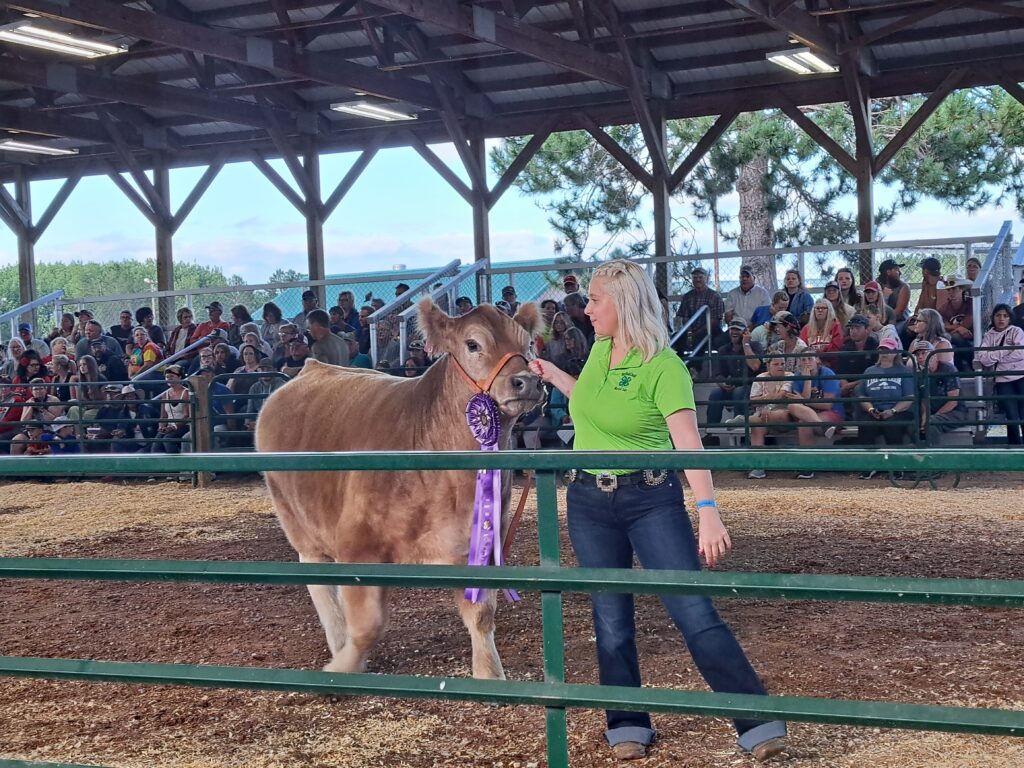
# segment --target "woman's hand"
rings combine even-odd
[[[716,508],[704,507],[699,512],[698,537],[698,553],[704,557],[708,567],[712,568],[722,560],[732,548],[731,540]]]
[[[540,377],[546,383],[553,384],[555,380],[560,374],[564,374],[564,372],[551,362],[540,358],[535,358],[529,362],[528,366],[531,372]]]

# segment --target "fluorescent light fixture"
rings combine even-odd
[[[804,75],[833,73],[838,71],[838,67],[829,63],[807,48],[803,47],[783,51],[771,52],[766,55],[767,60],[772,62],[797,74]]]
[[[360,101],[361,102],[336,103],[331,105],[332,110],[381,121],[388,122],[413,120],[417,119],[417,115],[402,112],[378,105]]]
[[[9,42],[87,58],[94,58],[123,52],[125,48],[100,42],[78,38],[33,25],[30,21],[24,20],[0,27],[0,40]]]
[[[57,156],[74,155],[78,154],[78,149],[72,149],[60,148],[43,145],[12,139],[0,139],[0,150],[5,151],[20,152],[53,156]]]

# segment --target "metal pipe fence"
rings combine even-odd
[[[627,470],[661,468],[747,469],[753,456],[749,451],[675,452],[539,452],[192,454],[164,457],[161,462],[180,471],[389,471],[479,469],[531,469],[537,472],[539,566],[494,567],[238,562],[150,561],[0,558],[0,578],[347,585],[446,588],[469,585],[540,591],[545,680],[541,682],[486,681],[459,678],[330,673],[284,669],[0,656],[0,675],[25,678],[248,689],[523,704],[546,707],[548,766],[568,767],[567,708],[609,708],[970,733],[1024,736],[1024,711],[802,697],[723,694],[663,689],[607,687],[565,683],[563,592],[676,593],[745,598],[1024,607],[1024,581],[886,578],[796,574],[651,571],[561,568],[555,473],[585,465]],[[762,463],[792,469],[836,469],[854,462],[881,470],[911,469],[923,464],[974,471],[1024,471],[1024,453],[987,450],[965,452],[940,450],[826,451],[815,452],[772,451]],[[157,459],[151,456],[75,456],[36,460],[45,474],[110,474],[122,471],[150,472]],[[17,474],[26,462],[17,457],[0,464],[0,476]]]

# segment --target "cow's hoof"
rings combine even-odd
[[[365,664],[354,665],[349,661],[345,659],[334,658],[333,660],[323,667],[323,671],[335,673],[358,673],[365,672],[366,668]]]

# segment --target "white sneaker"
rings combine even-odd
[[[766,479],[766,474],[765,470],[761,469],[752,469],[748,475],[748,479]]]
[[[836,432],[836,427],[833,425],[826,428],[824,432],[824,438],[831,440],[834,436]]]
[[[726,420],[721,423],[728,425],[742,425],[744,422],[746,417],[742,415],[737,415]]]

